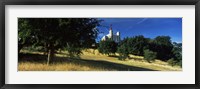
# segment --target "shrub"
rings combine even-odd
[[[178,61],[173,58],[172,58],[168,60],[167,63],[172,66],[176,66],[175,65],[182,67],[182,60]]]
[[[182,61],[181,59],[178,63],[177,61],[177,65],[181,67],[182,67]]]
[[[155,61],[155,60],[157,53],[149,50],[150,49],[146,49],[145,51],[144,49],[144,60],[148,61],[149,63],[153,61]]]
[[[72,45],[67,45],[69,46],[65,47],[65,51],[66,49],[68,53],[67,52],[67,56],[73,59],[79,59],[80,57],[81,52],[82,54],[81,49],[82,48],[75,47]]]
[[[175,62],[174,58],[172,58],[168,60],[167,63],[172,66],[175,66],[176,64],[176,60]]]
[[[117,43],[113,42],[115,41],[109,40],[105,40],[107,41],[101,41],[99,44],[99,45],[98,49],[100,53],[110,55],[111,54],[115,54],[115,53],[117,50]]]
[[[119,58],[117,59],[122,60],[126,60],[124,59],[128,58],[129,54],[126,44],[122,44],[122,45],[118,47],[117,51],[119,54]]]

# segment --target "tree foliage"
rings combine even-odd
[[[173,45],[172,54],[172,58],[171,59],[167,61],[170,65],[175,66],[173,65],[178,65],[182,67],[182,43],[178,43],[174,42]]]
[[[19,26],[18,24],[18,51],[19,53],[21,49],[25,46],[31,45],[35,42],[37,41],[33,38],[36,38],[34,36],[34,32],[32,30],[31,26],[29,25],[27,20],[23,19],[19,19],[18,22]]]
[[[99,21],[97,19],[89,18],[19,18],[19,33],[24,34],[21,36],[19,36],[19,39],[23,39],[26,37],[26,33],[28,35],[27,38],[30,37],[32,38],[28,40],[35,40],[34,45],[38,45],[43,47],[47,50],[48,54],[48,65],[50,60],[53,60],[54,54],[56,50],[61,49],[67,49],[73,54],[74,53],[81,53],[79,52],[74,52],[76,51],[80,51],[80,48],[81,48],[90,47],[92,43],[94,43],[97,36],[98,29],[95,27],[99,25]],[[69,50],[69,47],[74,48],[79,48],[74,50],[72,49]],[[26,25],[23,24],[25,23]]]
[[[157,58],[163,60],[164,61],[169,60],[172,56],[172,52],[173,46],[171,40],[172,39],[168,36],[158,36],[154,39],[153,40],[150,44],[149,49],[155,52],[157,52]]]
[[[149,61],[147,62],[151,62],[154,61],[157,55],[157,53],[152,51],[148,49],[147,49],[145,50],[144,51],[144,60]]]
[[[117,50],[117,43],[113,42],[115,41],[109,40],[105,40],[107,41],[100,41],[98,49],[100,53],[110,55],[111,54],[115,54],[115,53]]]
[[[144,52],[143,50],[147,48],[149,39],[144,37],[145,36],[140,35],[138,36],[132,37],[128,38],[128,37],[123,40],[119,43],[118,50],[119,55],[120,55],[119,59],[123,59],[122,60],[127,58],[129,57],[128,55],[130,54],[142,56]]]
[[[172,66],[175,66],[176,64],[176,60],[175,62],[174,58],[172,58],[168,60],[167,63]]]
[[[127,39],[128,50],[130,54],[142,56],[144,53],[143,51],[146,47],[147,49],[148,44],[148,40],[150,40],[141,35],[137,36],[131,38],[127,38],[128,40]]]
[[[178,43],[174,42],[174,43],[171,42],[171,38],[168,36],[157,36],[156,38],[152,39],[143,37],[145,36],[140,35],[139,36],[129,37],[128,37],[124,39],[119,43],[117,51],[119,54],[119,59],[123,60],[129,57],[128,55],[130,54],[135,55],[144,56],[144,59],[148,61],[149,62],[153,61],[154,59],[158,59],[164,61],[168,61],[168,59],[170,63],[168,64],[172,64],[172,62],[177,65],[183,66],[182,65],[182,43]]]
[[[117,50],[117,51],[119,54],[119,58],[117,59],[121,60],[124,60],[129,57],[129,51],[127,47],[128,47],[126,43],[124,43],[120,45],[119,46]]]

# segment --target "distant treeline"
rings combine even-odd
[[[127,58],[129,58],[129,54],[143,56],[145,57],[143,58],[149,62],[155,61],[153,60],[157,59],[162,60],[162,61],[166,61],[173,66],[175,65],[179,65],[182,66],[182,43],[180,43],[172,42],[170,37],[168,36],[157,36],[156,38],[152,39],[143,37],[145,36],[140,35],[138,36],[124,38],[121,42],[117,43],[111,40],[101,41],[99,44],[98,49],[100,53],[111,55],[111,54],[115,54],[116,52],[119,54],[119,58],[120,60],[124,60]]]

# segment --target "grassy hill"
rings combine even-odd
[[[21,55],[20,53],[19,57],[18,70],[21,71],[178,71],[183,70],[178,66],[173,66],[173,67],[169,65],[165,62],[158,60],[152,63],[149,63],[143,60],[143,57],[139,56],[131,55],[130,54],[131,58],[124,61],[118,60],[118,54],[117,54],[113,56],[109,56],[100,54],[97,50],[89,49],[86,50],[85,49],[79,59],[71,59],[66,56],[66,52],[58,53],[56,54],[54,62],[48,66],[47,67],[46,60],[47,56],[43,55],[43,53],[39,52],[31,52],[23,50]]]

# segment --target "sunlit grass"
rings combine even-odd
[[[169,65],[165,62],[158,60],[152,63],[149,63],[143,60],[143,57],[141,56],[130,55],[132,59],[128,59],[124,61],[118,60],[117,56],[119,55],[117,54],[114,55],[116,56],[110,56],[100,54],[97,50],[89,49],[85,50],[84,50],[80,56],[81,59],[79,60],[72,60],[68,58],[67,57],[65,54],[67,52],[63,51],[62,50],[62,54],[56,54],[56,60],[63,60],[65,61],[58,62],[54,62],[48,66],[47,65],[45,61],[40,62],[24,61],[19,61],[18,70],[21,71],[120,71],[126,71],[133,70],[131,71],[138,70],[144,70],[148,69],[152,70],[169,71],[178,71],[182,70],[180,67],[176,66],[173,67]],[[22,53],[25,53],[38,54],[42,55],[44,53],[38,52],[31,52],[23,50]]]
[[[100,68],[97,68],[93,66],[87,65],[83,65],[71,63],[66,63],[52,64],[47,66],[47,64],[45,63],[41,63],[25,62],[20,62],[18,67],[19,71],[79,71],[77,70],[81,71],[79,70],[84,71],[110,71],[107,69],[102,68],[104,67]]]

